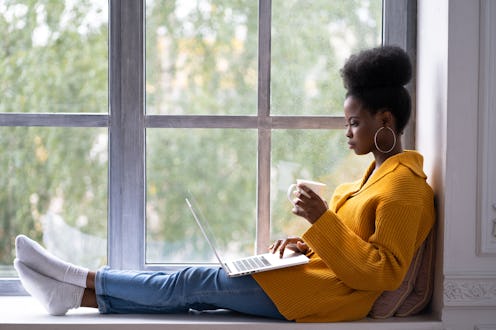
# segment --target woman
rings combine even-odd
[[[350,57],[341,71],[347,92],[344,108],[348,145],[359,155],[373,153],[374,159],[361,180],[337,187],[329,205],[306,186],[300,186],[295,196],[293,212],[312,224],[302,237],[276,241],[270,248],[273,253],[281,253],[287,248],[299,251],[310,257],[309,264],[230,279],[221,268],[192,267],[173,274],[157,272],[131,272],[112,270],[107,267],[95,272],[64,262],[51,255],[35,242],[24,236],[16,238],[17,257],[14,264],[27,291],[40,301],[52,315],[64,315],[69,309],[81,306],[98,308],[101,313],[175,313],[195,309],[199,310],[225,308],[248,314],[305,322],[324,322],[354,320],[365,317],[378,297],[386,290],[393,290],[399,286],[408,269],[415,252],[427,236],[434,222],[433,194],[422,168],[423,157],[415,151],[403,151],[400,138],[410,116],[410,97],[404,86],[411,78],[411,65],[407,54],[398,47],[385,46],[367,50]]]

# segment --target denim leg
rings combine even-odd
[[[187,312],[190,308],[198,310],[227,309],[253,315],[284,319],[270,299],[251,276],[229,278],[222,268],[196,267],[187,268],[178,272],[170,274],[162,272],[134,272],[114,270],[105,267],[97,272],[95,287],[100,313],[178,313]]]

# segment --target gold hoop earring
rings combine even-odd
[[[392,128],[385,126],[381,127],[376,131],[376,132],[374,136],[374,143],[377,150],[385,154],[391,152],[395,147],[397,142],[396,138],[396,134],[394,132]],[[384,150],[379,147],[377,141],[377,137],[379,132],[386,127],[392,133],[393,137],[393,144],[391,148],[387,150]]]

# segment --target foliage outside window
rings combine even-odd
[[[103,2],[85,1],[21,1],[5,0],[0,3],[0,95],[0,112],[12,115],[3,120],[0,129],[1,170],[0,213],[0,276],[13,275],[14,241],[16,235],[22,233],[30,236],[45,244],[60,255],[72,258],[76,261],[92,267],[105,263],[107,224],[107,129],[95,127],[79,128],[76,119],[67,121],[62,127],[37,127],[36,115],[43,113],[58,114],[97,113],[106,114],[108,110],[107,5]],[[35,118],[31,124],[24,124],[30,118]]]
[[[147,239],[146,262],[153,263],[213,260],[213,256],[183,201],[190,191],[197,199],[216,236],[222,251],[233,256],[253,253],[260,230],[257,225],[260,185],[269,185],[271,214],[269,219],[271,239],[300,234],[306,227],[304,221],[291,214],[291,206],[286,197],[286,189],[297,177],[323,181],[329,185],[327,199],[337,183],[356,179],[370,160],[353,157],[347,149],[341,123],[310,130],[299,124],[299,117],[317,121],[319,116],[341,116],[345,91],[338,71],[351,52],[381,44],[382,1],[271,1],[271,25],[264,25],[257,1],[238,1],[146,2],[146,114],[160,116],[167,123],[167,116],[188,116],[183,120],[193,122],[204,114],[220,117],[240,116],[240,128],[202,128],[186,130],[166,125],[147,129]],[[292,117],[286,126],[270,127],[266,137],[260,135],[265,125],[242,124],[252,115],[263,121],[267,111],[270,119],[274,117]],[[270,157],[270,178],[264,178],[257,170],[259,158]],[[264,91],[259,79],[267,73],[261,63],[270,58],[270,80]],[[260,94],[270,94],[270,109],[260,109]],[[271,36],[270,48],[258,47],[263,34]],[[259,144],[271,144],[266,154]]]
[[[270,239],[299,234],[306,228],[303,220],[293,217],[285,188],[297,178],[315,179],[329,184],[326,199],[338,183],[356,179],[371,158],[357,158],[347,150],[341,122],[344,92],[338,70],[352,52],[381,44],[382,0],[331,1],[327,0],[301,1],[272,0],[270,16],[260,14],[259,3],[266,9],[267,1],[238,0],[150,1],[144,2],[145,61],[143,89],[146,93],[145,148],[146,189],[142,197],[146,204],[146,218],[140,219],[146,224],[146,264],[211,262],[212,255],[196,227],[183,199],[190,191],[198,199],[223,249],[231,255],[252,253],[260,234],[259,203],[267,197],[271,213],[261,221],[270,223]],[[14,237],[22,232],[35,238],[57,254],[90,267],[97,267],[107,262],[107,236],[119,228],[108,227],[109,173],[109,139],[116,139],[110,124],[109,99],[113,92],[108,85],[110,60],[120,60],[119,53],[109,58],[109,3],[94,0],[66,1],[5,0],[0,3],[1,52],[0,63],[0,139],[2,176],[0,242],[0,277],[13,275]],[[269,178],[260,174],[261,159],[269,159]],[[270,37],[270,47],[259,48],[261,35]],[[260,191],[270,191],[268,197],[260,196]],[[268,95],[268,106],[260,103]],[[271,18],[261,24],[261,16]],[[123,137],[121,148],[128,148]]]

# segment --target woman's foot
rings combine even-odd
[[[61,282],[68,283],[85,288],[88,274],[88,269],[71,264],[62,260],[51,254],[36,242],[23,235],[19,235],[16,239],[16,256],[18,260],[36,272]]]
[[[33,270],[18,259],[15,259],[14,266],[18,273],[24,288],[36,299],[40,302],[51,315],[65,315],[69,309],[80,307],[83,295],[85,289],[82,287],[61,282],[41,274]]]

